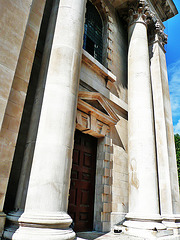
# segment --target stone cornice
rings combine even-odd
[[[158,14],[160,19],[163,21],[165,21],[171,18],[177,14],[178,12],[176,7],[173,1],[171,0],[164,0],[158,1],[154,0],[150,0],[150,1]]]
[[[163,21],[165,21],[170,18],[174,16],[178,13],[177,9],[173,1],[171,0],[161,0],[155,1],[157,0],[147,0],[147,4],[148,3],[155,9],[157,17]],[[112,5],[113,5],[119,12],[121,16],[121,12],[126,12],[127,14],[127,9],[131,3],[135,3],[138,1],[136,0],[111,0]]]

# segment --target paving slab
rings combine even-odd
[[[104,234],[106,233],[96,232],[79,232],[81,233],[77,233],[77,235],[76,239],[79,240],[104,240],[102,239],[107,240],[113,240],[111,239],[118,240],[127,240],[131,239],[136,240],[145,240],[142,238],[134,237],[126,235],[122,233],[123,234],[115,234],[112,232],[108,233]]]
[[[150,238],[145,238],[132,236],[124,234],[125,233],[116,234],[112,232],[106,233],[97,232],[93,231],[94,232],[83,232],[77,233],[77,235],[76,240],[146,240]],[[165,236],[167,237],[153,238],[151,239],[168,240],[180,240],[180,236]]]

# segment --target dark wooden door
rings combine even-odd
[[[93,220],[94,204],[95,182],[96,157],[97,139],[88,135],[84,134],[77,130],[76,130],[75,134],[75,138],[73,154],[73,159],[71,175],[71,181],[69,194],[69,201],[68,214],[72,217],[74,224],[74,231],[78,232],[82,231],[93,230]]]

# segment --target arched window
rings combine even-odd
[[[102,21],[100,16],[97,10],[93,4],[89,1],[88,0],[86,8],[87,7],[85,18],[85,24],[83,49],[84,49],[97,60],[101,63],[102,63]]]

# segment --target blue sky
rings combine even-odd
[[[167,53],[166,54],[168,73],[169,81],[169,87],[171,102],[172,113],[173,117],[174,133],[179,133],[180,135],[180,14],[179,14],[165,22],[164,23],[164,24],[166,28],[164,32],[168,34],[168,43],[165,48],[166,48]],[[174,2],[177,8],[179,13],[180,13],[180,0],[174,0]]]

